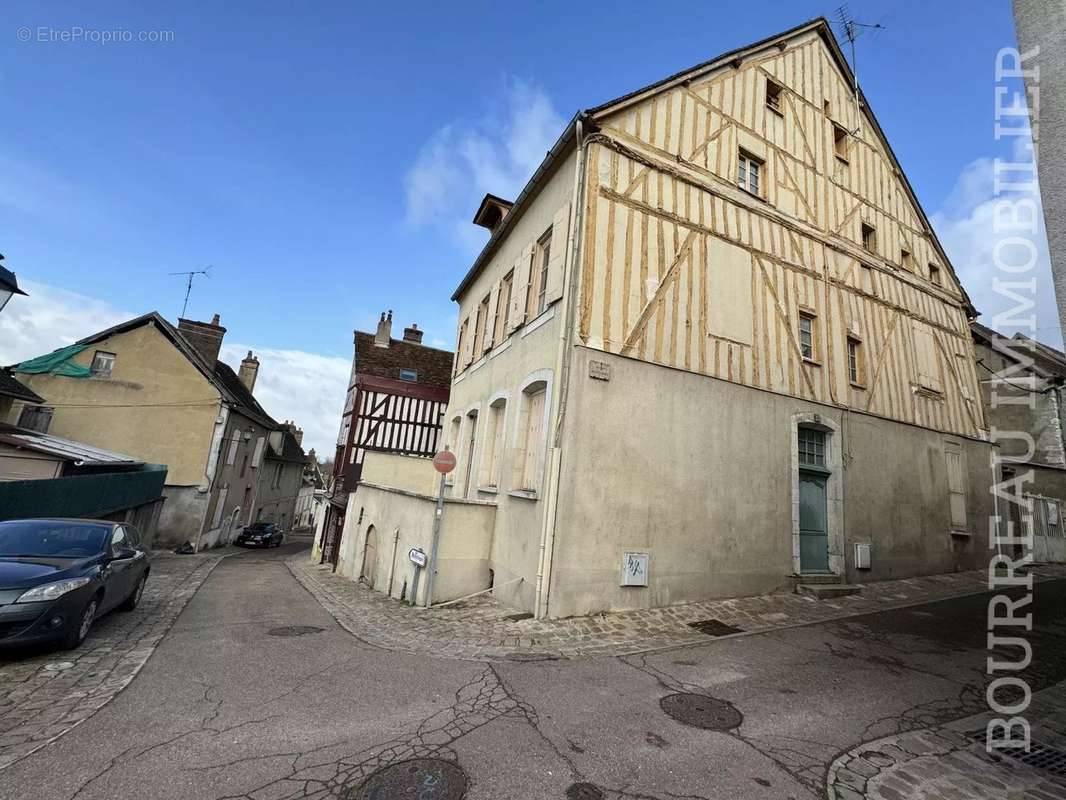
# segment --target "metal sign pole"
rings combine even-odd
[[[445,485],[446,475],[441,473],[432,533],[432,539],[430,557],[430,562],[428,566],[425,607],[430,608],[432,603],[434,583],[437,572],[437,559],[444,500]]]
[[[411,606],[417,606],[417,594],[418,582],[421,570],[421,567],[417,564],[415,564],[412,585],[410,601]]]

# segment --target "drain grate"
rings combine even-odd
[[[320,627],[304,625],[293,625],[291,626],[283,626],[270,629],[267,633],[272,636],[287,637],[292,637],[318,633],[326,630]]]
[[[1062,750],[1031,739],[1028,752],[1022,747],[1015,747],[993,748],[992,755],[1001,755],[1031,767],[1062,777],[1066,777],[1066,753]],[[983,745],[986,743],[986,729],[978,729],[964,734],[970,739]]]
[[[743,721],[743,715],[729,702],[705,695],[693,693],[675,693],[661,698],[660,705],[663,711],[673,718],[685,724],[703,729],[724,731],[739,727]]]
[[[351,800],[391,800],[395,798],[424,798],[428,800],[461,800],[466,794],[468,780],[464,771],[453,762],[435,758],[421,758],[396,763],[384,767],[371,774],[357,787],[346,795]]]
[[[604,800],[605,796],[604,791],[594,784],[585,782],[572,783],[567,789],[565,795],[568,800]]]
[[[709,619],[688,623],[688,626],[701,633],[711,636],[721,636],[743,632],[741,628],[727,624],[717,619]]]

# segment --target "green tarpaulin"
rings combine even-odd
[[[48,354],[20,363],[15,368],[16,372],[30,374],[51,374],[69,377],[86,378],[91,377],[91,368],[71,362],[72,358],[88,347],[87,345],[72,345],[54,351]]]

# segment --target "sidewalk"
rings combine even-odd
[[[703,602],[671,607],[558,620],[506,619],[517,612],[484,595],[456,605],[432,609],[413,608],[333,573],[328,565],[311,564],[305,552],[287,561],[290,571],[345,629],[361,640],[384,649],[466,660],[540,660],[614,656],[711,641],[713,637],[692,628],[690,623],[712,620],[739,629],[739,635],[819,622],[987,591],[987,572],[974,571],[865,584],[862,593],[826,601],[788,593]],[[1066,578],[1066,565],[1048,565],[1032,568],[1035,580]]]
[[[179,556],[164,552],[153,552],[151,574],[137,610],[126,613],[116,611],[99,618],[84,643],[74,651],[49,649],[0,651],[0,770],[58,738],[102,708],[134,679],[187,603],[222,558],[213,551],[206,554]]]
[[[829,800],[903,800],[907,798],[949,798],[956,800],[1059,800],[1066,797],[1066,684],[1059,684],[1036,694],[1024,715],[1032,726],[1029,754],[1020,749],[986,752],[984,734],[987,721],[995,715],[990,712],[976,715],[941,726],[887,737],[858,746],[836,759],[827,772],[827,789]]]

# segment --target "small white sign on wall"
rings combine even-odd
[[[645,552],[624,552],[622,560],[621,586],[648,586],[648,574],[649,554]]]

